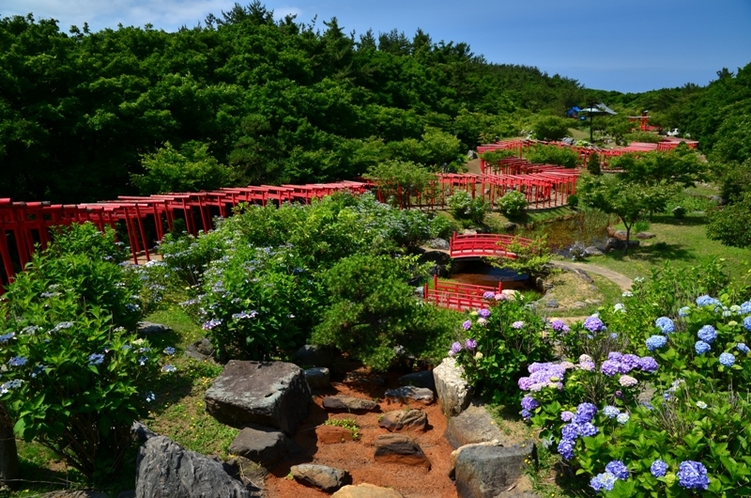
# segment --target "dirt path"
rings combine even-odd
[[[618,285],[623,291],[630,290],[633,283],[631,279],[622,274],[606,268],[601,267],[588,263],[561,261],[555,261],[551,263],[558,267],[573,270],[581,270],[585,272],[594,273],[600,275],[609,279]]]

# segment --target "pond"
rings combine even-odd
[[[528,230],[533,236],[546,235],[548,246],[554,253],[564,256],[569,256],[568,250],[576,241],[585,246],[604,246],[608,238],[607,229],[610,219],[605,213],[591,211],[577,212],[573,216],[562,219],[539,223]]]
[[[496,287],[500,281],[503,289],[511,289],[520,291],[537,290],[533,281],[525,274],[520,274],[512,270],[508,269],[497,268],[481,260],[454,260],[452,264],[452,272],[449,280],[469,284]]]

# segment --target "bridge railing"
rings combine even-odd
[[[523,246],[528,246],[532,241],[531,239],[499,234],[483,234],[461,235],[454,233],[450,240],[450,248],[449,253],[452,258],[457,257],[489,256],[494,257],[504,257],[512,259],[516,259],[518,255],[508,250],[508,246],[515,242]]]
[[[496,287],[441,281],[435,275],[432,287],[425,283],[423,291],[424,301],[432,303],[440,307],[458,310],[473,310],[488,307],[488,301],[483,297],[488,291],[494,295],[502,291],[502,284],[500,281]]]

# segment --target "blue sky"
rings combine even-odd
[[[323,21],[336,17],[347,33],[354,30],[358,36],[371,28],[376,34],[396,29],[411,37],[419,27],[437,41],[467,42],[475,54],[482,54],[490,62],[535,66],[551,75],[558,74],[575,79],[589,88],[638,92],[693,83],[704,86],[716,77],[716,72],[725,66],[733,72],[751,62],[751,1],[747,0],[576,0],[530,0],[511,2],[504,0],[466,0],[462,2],[443,0],[267,0],[264,5],[278,16],[294,12],[300,22],[310,23],[317,15],[316,26],[324,30]],[[230,0],[0,0],[0,16],[34,14],[36,18],[56,18],[64,31],[72,24],[80,26],[87,21],[93,30],[122,25],[142,26],[150,22],[155,28],[172,31],[183,25],[195,26],[209,14],[229,10],[235,2]]]

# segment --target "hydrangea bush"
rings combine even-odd
[[[0,302],[0,360],[3,366],[0,381],[0,401],[4,407],[5,423],[12,423],[16,434],[27,441],[35,439],[56,452],[70,465],[88,476],[101,477],[117,470],[131,441],[130,430],[132,422],[145,415],[153,396],[148,390],[159,373],[160,353],[152,350],[147,342],[135,337],[134,330],[142,309],[138,301],[139,282],[130,271],[115,263],[116,246],[106,250],[106,241],[115,239],[111,231],[92,239],[93,226],[81,225],[59,233],[55,242],[45,253],[38,254],[24,272],[20,273]],[[82,240],[91,240],[92,244],[78,244]],[[83,252],[93,247],[90,255]]]
[[[456,358],[459,364],[463,366],[466,379],[480,394],[492,399],[496,404],[521,397],[516,387],[521,372],[529,365],[552,359],[553,350],[550,331],[546,327],[545,322],[535,314],[533,310],[527,306],[521,294],[510,295],[489,293],[484,296],[487,303],[486,307],[470,313],[461,326],[460,340],[454,343],[448,354]]]
[[[550,324],[565,355],[562,361],[529,365],[529,375],[519,380],[519,391],[525,395],[520,406],[521,414],[542,430],[541,436],[577,474],[587,476],[592,491],[609,496],[695,496],[705,492],[720,496],[745,496],[751,494],[751,424],[747,423],[751,412],[751,366],[747,344],[751,337],[751,300],[732,301],[744,293],[734,289],[713,295],[702,293],[682,302],[666,296],[661,287],[673,284],[664,274],[651,283],[637,282],[632,293],[625,295],[622,303],[567,329],[561,324]],[[676,289],[690,289],[692,284],[678,280]]]

